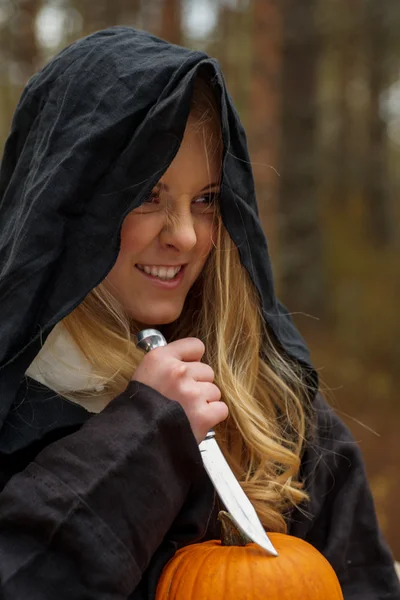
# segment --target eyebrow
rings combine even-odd
[[[220,186],[220,182],[214,182],[212,183],[211,183],[202,188],[199,193],[203,192],[210,189],[214,187]],[[155,187],[156,189],[157,187],[164,190],[168,192],[169,190],[169,186],[162,182],[158,182]]]

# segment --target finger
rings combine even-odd
[[[213,402],[208,404],[208,413],[207,417],[210,419],[211,427],[213,427],[217,424],[225,420],[229,416],[229,411],[228,407],[225,403],[221,401],[222,402]]]
[[[220,401],[221,397],[221,393],[218,387],[212,383],[206,382],[198,382],[200,393],[201,393],[201,397],[205,399],[207,403],[212,403]]]
[[[193,379],[198,382],[213,382],[215,377],[213,369],[208,365],[204,363],[196,362],[189,363],[185,363],[186,367],[186,374]]]
[[[200,361],[205,351],[205,347],[202,341],[197,338],[186,338],[174,341],[169,343],[166,347],[171,355],[185,362]]]

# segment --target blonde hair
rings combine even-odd
[[[188,336],[199,337],[206,345],[204,360],[214,369],[216,382],[229,409],[229,418],[216,428],[217,438],[229,463],[254,506],[264,526],[270,531],[286,531],[285,512],[309,499],[299,478],[299,469],[306,439],[310,405],[307,388],[298,366],[280,351],[270,334],[263,318],[258,294],[247,272],[241,263],[238,251],[217,214],[217,228],[215,245],[201,274],[189,293],[182,314],[175,323],[163,327],[163,331],[169,341]],[[90,292],[83,302],[62,322],[105,385],[105,396],[110,400],[124,391],[143,355],[136,348],[131,336],[136,326],[103,283]],[[209,86],[199,78],[195,85],[192,115],[201,114],[201,126],[219,127],[219,113]],[[78,402],[82,394],[75,393],[72,398]]]

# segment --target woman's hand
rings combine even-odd
[[[228,417],[228,407],[224,402],[220,401],[221,393],[217,386],[213,383],[214,379],[213,369],[200,361],[206,350],[202,341],[196,338],[186,338],[169,343],[167,346],[157,348],[146,354],[134,374],[132,379],[150,386],[169,399],[177,401],[185,411],[191,426],[194,435],[198,443],[204,439],[207,431]]]

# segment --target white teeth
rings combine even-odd
[[[139,265],[138,263],[137,267],[141,270],[152,276],[157,277],[163,280],[168,280],[173,279],[176,275],[181,269],[181,266],[177,267],[169,267],[161,266],[159,267],[155,266]]]

